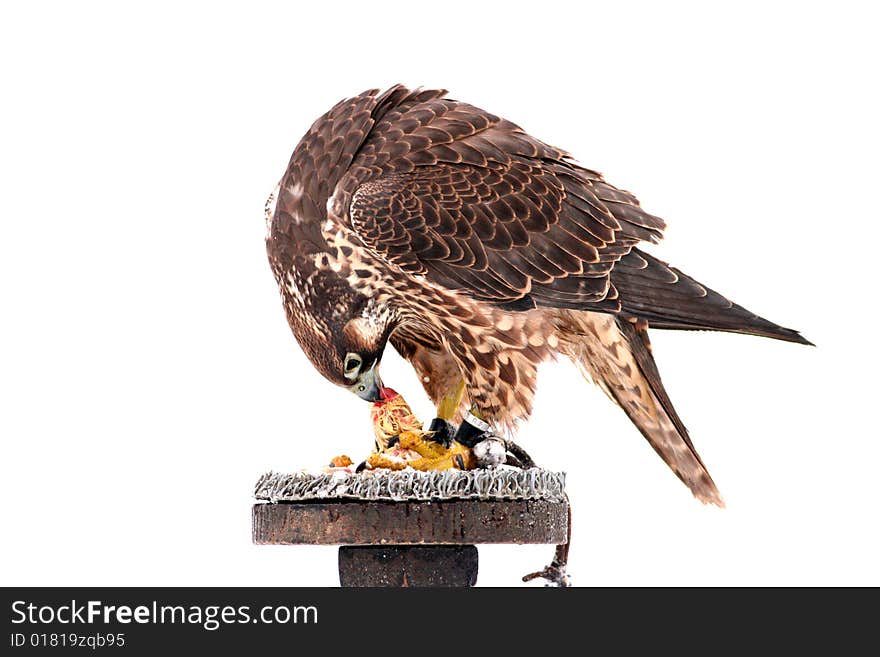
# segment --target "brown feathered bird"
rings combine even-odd
[[[377,369],[387,342],[412,364],[439,413],[434,429],[445,426],[442,421],[462,422],[455,438],[472,446],[492,428],[509,430],[531,413],[538,364],[560,353],[570,358],[622,408],[661,457],[700,501],[721,504],[720,495],[663,387],[648,341],[647,328],[718,330],[750,334],[809,344],[798,332],[766,321],[636,247],[640,241],[658,242],[666,224],[643,210],[634,196],[607,183],[600,174],[577,165],[567,153],[531,137],[513,123],[471,105],[447,98],[444,90],[414,90],[396,86],[383,93],[372,90],[342,101],[317,120],[299,143],[267,208],[269,260],[281,291],[288,321],[305,354],[326,378],[368,400],[379,400],[383,389]]]

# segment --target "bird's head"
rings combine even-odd
[[[334,348],[337,359],[337,367],[332,377],[324,373],[333,382],[348,389],[366,401],[373,402],[384,399],[385,390],[379,374],[379,365],[390,333],[391,327],[383,322],[377,322],[370,318],[359,316],[350,318],[343,326],[338,336],[334,336]]]
[[[374,402],[383,399],[384,386],[379,375],[379,364],[389,337],[395,326],[394,315],[387,309],[359,294],[352,294],[350,290],[333,296],[325,287],[317,294],[288,300],[286,305],[289,323],[302,349],[318,371],[331,382],[347,389],[367,401]]]

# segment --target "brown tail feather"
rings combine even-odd
[[[645,326],[607,315],[589,312],[559,311],[560,350],[572,359],[582,372],[599,385],[626,413],[658,454],[700,501],[720,506],[724,504],[715,484],[694,447],[663,386],[655,363],[652,356]]]

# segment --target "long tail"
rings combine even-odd
[[[590,312],[562,310],[558,315],[558,334],[560,341],[560,351],[572,359],[585,376],[593,380],[622,408],[659,455],[700,501],[724,507],[724,503],[716,486],[691,441],[687,431],[674,408],[664,388],[651,352],[646,323],[630,321],[610,315]]]

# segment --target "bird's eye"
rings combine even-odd
[[[344,376],[349,379],[354,380],[356,379],[360,371],[363,362],[361,357],[357,354],[353,353],[348,353],[345,358],[344,363]]]

